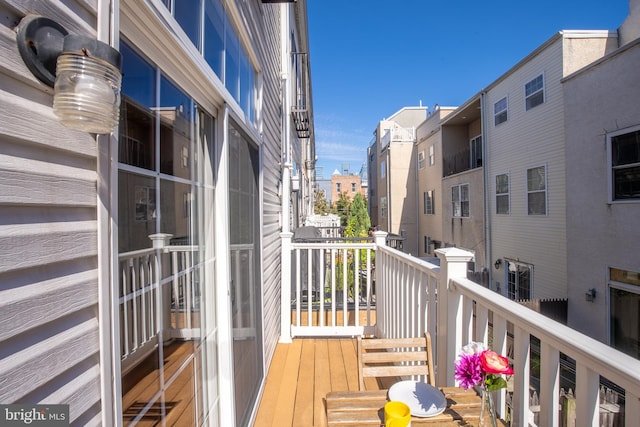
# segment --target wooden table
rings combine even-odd
[[[329,427],[340,426],[384,426],[384,406],[387,401],[387,390],[369,390],[365,391],[355,391],[331,392],[326,395],[327,422]],[[447,400],[447,409],[442,413],[433,417],[412,417],[411,427],[422,426],[478,426],[480,412],[481,400],[474,390],[466,390],[456,387],[446,387],[440,388]],[[500,425],[507,426],[502,421]]]

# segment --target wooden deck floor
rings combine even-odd
[[[358,390],[358,379],[356,345],[356,339],[325,338],[301,338],[294,339],[292,344],[278,344],[268,373],[264,391],[254,426],[259,427],[271,426],[276,427],[317,427],[326,426],[325,395],[331,391]],[[374,381],[366,384],[367,389],[376,389],[381,386]]]

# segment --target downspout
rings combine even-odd
[[[488,142],[486,129],[488,128],[486,111],[487,94],[485,90],[480,93],[481,99],[481,119],[482,129],[481,133],[482,137],[483,173],[484,185],[484,212],[483,216],[484,224],[484,232],[485,252],[486,256],[485,263],[485,267],[488,271],[488,288],[492,290],[493,278],[493,264],[491,260],[493,260],[491,238],[491,220],[490,209],[491,205],[490,194],[491,194],[490,187],[488,165]]]
[[[417,128],[414,127],[414,136],[415,140],[414,144],[416,156],[414,164],[415,176],[414,175],[415,185],[415,193],[416,206],[415,210],[416,228],[416,256],[420,258],[420,242],[421,238],[420,234],[420,206],[424,201],[421,202],[420,196],[419,179],[418,154],[418,147]]]
[[[389,165],[390,157],[389,152],[390,148],[390,144],[386,148],[384,152],[385,164],[385,174],[384,178],[386,189],[386,197],[387,201],[386,205],[387,209],[387,216],[385,220],[386,222],[386,229],[387,233],[392,234],[391,226],[391,222],[390,220],[391,216],[391,212],[390,208],[391,204],[390,193],[390,169]]]
[[[290,72],[290,52],[289,39],[288,35],[290,30],[289,25],[290,21],[289,8],[287,5],[283,4],[281,8],[282,23],[281,28],[281,86],[283,110],[282,127],[281,162],[281,194],[279,195],[281,199],[281,218],[282,224],[281,231],[284,233],[290,232],[291,227],[290,216],[291,207],[290,205],[292,165],[291,156],[291,117],[290,113],[291,109]]]
[[[97,135],[97,156],[96,171],[98,182],[96,211],[98,227],[97,233],[98,245],[98,312],[100,348],[99,352],[100,372],[101,416],[102,425],[115,426],[122,426],[122,413],[120,357],[120,344],[114,333],[120,329],[117,311],[119,304],[119,297],[116,286],[111,286],[112,280],[116,280],[118,266],[117,249],[117,208],[118,168],[117,164],[118,152],[117,130],[112,134]],[[117,49],[119,45],[119,0],[98,0],[97,11],[96,36],[98,40],[104,42]]]

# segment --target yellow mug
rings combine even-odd
[[[405,427],[410,426],[411,422],[411,414],[409,406],[402,402],[398,401],[390,401],[385,404],[384,409],[385,423],[385,427]]]

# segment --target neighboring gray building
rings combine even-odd
[[[568,320],[569,326],[640,359],[640,87],[637,70],[640,70],[640,48],[639,1],[631,2],[631,14],[620,29],[622,46],[614,52],[566,77],[563,82],[566,143],[567,259]]]

